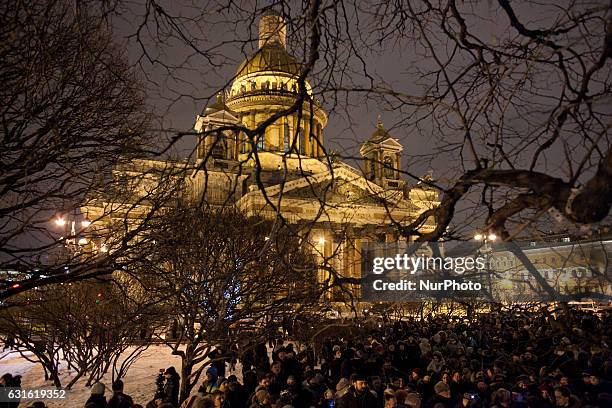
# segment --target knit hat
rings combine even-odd
[[[91,394],[94,395],[104,395],[105,389],[105,385],[102,383],[98,382],[94,384],[93,384],[91,388]]]
[[[421,399],[418,393],[409,393],[407,397],[404,400],[404,404],[412,408],[420,408],[421,404]]]
[[[341,378],[337,384],[336,387],[336,391],[338,392],[343,390],[350,386],[349,380],[346,378]]]
[[[449,385],[442,381],[440,381],[434,385],[434,390],[436,394],[440,394],[444,392],[448,392],[451,390],[450,389]]]
[[[207,369],[206,374],[211,374],[212,376],[217,377],[218,373],[217,372],[217,368],[213,366],[212,366]]]

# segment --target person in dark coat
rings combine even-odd
[[[98,382],[93,384],[91,388],[91,395],[88,399],[85,404],[85,408],[107,408],[107,403],[105,395],[104,397],[105,389],[105,384]]]
[[[174,407],[178,407],[179,393],[180,381],[180,377],[176,371],[175,367],[169,367],[164,373],[166,380],[165,384],[164,384],[162,401],[166,403],[171,403]]]
[[[0,379],[0,387],[10,387],[21,388],[21,376],[19,375],[14,376],[9,373],[5,373]],[[21,402],[18,401],[0,403],[0,408],[17,408]]]
[[[133,408],[133,400],[130,396],[123,393],[124,383],[120,380],[115,380],[112,385],[113,395],[109,401],[108,400],[107,408]]]
[[[351,375],[351,385],[349,388],[348,392],[338,399],[336,406],[338,408],[378,408],[378,401],[375,395],[368,389],[368,385],[364,377],[357,374]]]
[[[244,388],[238,381],[235,375],[230,375],[227,380],[227,386],[224,390],[226,397],[226,401],[230,408],[240,408],[245,406],[248,398],[244,390]]]
[[[449,408],[455,405],[452,403],[450,386],[443,381],[439,381],[434,387],[435,395],[431,398],[430,398],[425,406],[428,408],[440,407]]]

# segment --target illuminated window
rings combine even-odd
[[[283,148],[284,152],[289,152],[290,150],[290,130],[289,125],[286,121],[284,124],[283,131]]]
[[[384,170],[384,174],[385,178],[394,179],[395,177],[395,172],[393,168],[393,163],[391,158],[389,157],[385,157],[383,162]]]
[[[240,133],[241,141],[241,153],[246,153],[248,149],[247,148],[247,135],[243,132]]]
[[[304,130],[301,126],[299,129],[299,153],[303,155],[304,153],[305,155],[305,143]]]
[[[257,141],[257,150],[259,151],[263,151],[265,148],[265,136],[263,135],[259,135]]]
[[[212,147],[211,154],[213,158],[222,159],[226,158],[225,157],[226,149],[226,141],[224,137],[222,136],[218,136]]]

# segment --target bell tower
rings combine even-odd
[[[404,184],[400,174],[401,166],[401,154],[403,147],[398,140],[392,137],[385,129],[379,116],[375,132],[361,145],[360,154],[363,160],[363,171],[366,178],[384,188],[395,189],[402,188]]]
[[[225,104],[225,98],[223,93],[219,93],[215,103],[205,108],[204,112],[197,117],[194,129],[198,132],[197,159],[202,160],[210,158],[216,160],[237,160],[237,156],[239,152],[239,141],[235,131],[231,130],[216,130],[224,127],[229,128],[240,123],[235,113],[230,110]]]
[[[270,13],[261,17],[259,25],[259,47],[260,49],[267,45],[275,43],[286,49],[286,24],[282,16],[272,13]]]

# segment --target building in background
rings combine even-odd
[[[197,205],[236,206],[247,215],[273,219],[279,216],[298,228],[325,266],[319,273],[319,280],[329,279],[325,268],[332,268],[342,277],[361,278],[360,247],[367,242],[396,242],[399,238],[396,226],[409,223],[424,211],[438,204],[437,193],[424,184],[411,186],[401,177],[401,155],[404,147],[386,131],[380,120],[371,137],[365,137],[360,147],[362,166],[361,170],[332,157],[325,145],[328,115],[312,94],[310,84],[305,80],[305,92],[300,93],[299,78],[301,66],[287,50],[285,23],[280,16],[268,15],[261,18],[259,25],[259,48],[239,66],[230,88],[217,96],[216,102],[206,107],[196,119],[194,128],[198,133],[195,160],[183,162],[140,160],[114,171],[114,179],[123,181],[135,197],[120,205],[99,196],[83,209],[96,224],[113,222],[103,214],[111,214],[118,219],[126,217],[136,219],[147,213],[146,196],[158,189],[160,177],[170,177],[183,182],[182,196]],[[294,107],[301,102],[301,109],[285,116],[281,115],[267,126],[264,133],[255,139],[236,129],[243,127],[252,130],[281,112]],[[129,211],[107,211],[114,205],[118,208],[137,201],[139,206],[129,206]],[[338,300],[342,297],[339,291],[329,294],[329,301]],[[424,232],[434,228],[432,220],[422,226]],[[356,286],[350,288],[357,296],[360,289]]]
[[[612,237],[609,233],[596,238],[565,235],[548,237],[544,240],[524,241],[519,244],[520,250],[551,289],[561,296],[565,295],[607,302],[612,294],[612,287],[610,279],[612,275]],[[510,298],[518,299],[522,297],[536,299],[540,296],[546,296],[546,292],[521,260],[502,244],[493,246],[488,254],[488,267],[495,277],[494,281],[496,289],[500,294],[506,292]],[[608,294],[608,298],[599,296]]]

